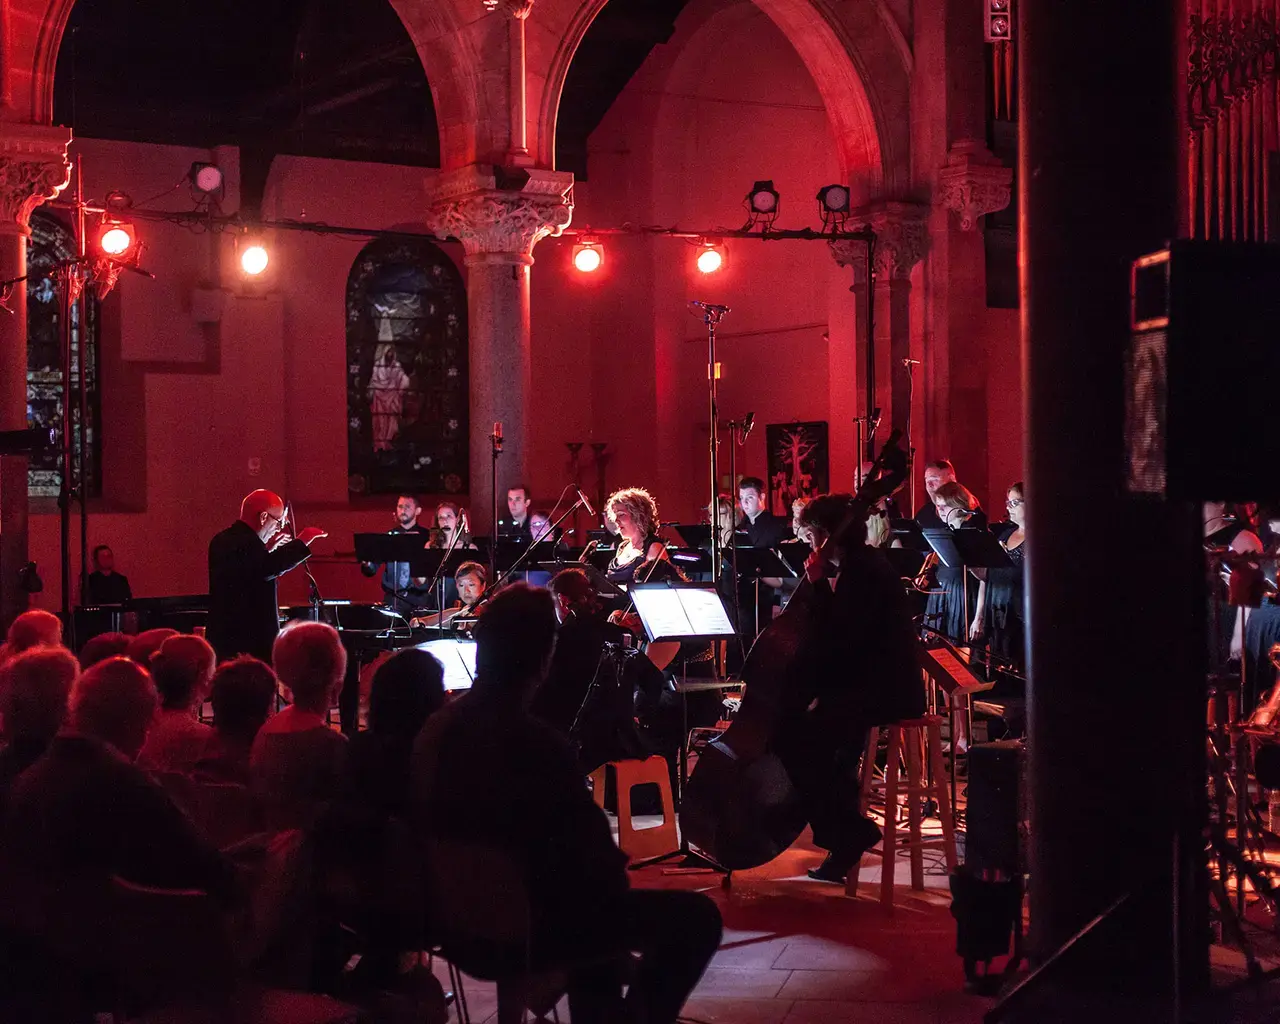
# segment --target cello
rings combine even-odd
[[[784,716],[802,713],[810,701],[806,655],[812,649],[821,624],[814,601],[814,586],[807,574],[782,612],[763,630],[752,646],[741,674],[745,689],[740,707],[728,729],[705,747],[691,775],[681,801],[680,826],[689,844],[728,871],[749,869],[768,863],[792,845],[809,822],[783,762],[770,748],[774,734]],[[866,515],[875,503],[894,492],[906,478],[908,460],[898,445],[900,431],[893,431],[836,531],[824,541],[819,557],[845,541],[855,529],[865,530]]]

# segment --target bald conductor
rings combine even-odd
[[[212,539],[209,546],[209,611],[207,638],[221,661],[247,653],[270,664],[273,643],[278,632],[277,578],[305,561],[310,555],[309,544],[328,535],[324,530],[310,526],[293,537],[290,516],[283,499],[270,491],[257,489],[244,498],[239,519]]]

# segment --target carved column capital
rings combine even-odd
[[[854,239],[839,239],[828,242],[831,254],[839,266],[852,268],[854,280],[853,290],[864,288],[868,282],[867,263],[868,250],[866,242]]]
[[[507,169],[473,166],[440,176],[431,192],[427,221],[431,230],[440,237],[456,238],[464,247],[468,260],[494,256],[507,256],[514,262],[531,263],[533,247],[544,237],[560,235],[571,222],[573,210],[573,176],[568,173],[529,168]]]
[[[868,227],[876,234],[874,268],[876,278],[883,280],[909,281],[913,268],[924,259],[928,246],[927,209],[917,204],[892,201],[876,203],[855,212],[850,219],[860,227]]]
[[[526,20],[532,11],[534,0],[483,0],[483,7],[490,12],[504,10],[517,19]]]
[[[979,141],[968,139],[956,142],[949,153],[947,163],[938,173],[938,201],[949,210],[959,215],[961,230],[970,231],[977,229],[979,217],[1005,209],[1011,201],[1012,169],[1004,167]]]
[[[56,197],[70,181],[71,166],[67,156],[67,148],[71,138],[70,129],[20,123],[2,123],[0,127],[0,233],[28,235],[30,216],[37,206]]]

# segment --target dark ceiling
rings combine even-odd
[[[276,153],[428,166],[439,166],[438,131],[426,75],[402,23],[387,0],[230,0],[215,4],[182,3],[177,0],[77,0],[59,54],[55,87],[55,119],[82,136],[199,146],[235,144],[267,161]],[[689,0],[611,0],[589,30],[566,80],[558,125],[557,166],[586,177],[586,140],[654,46],[670,38],[675,18]]]

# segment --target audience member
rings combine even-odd
[[[202,781],[235,783],[248,786],[250,782],[250,755],[254,740],[269,716],[277,694],[278,679],[269,665],[249,655],[243,655],[220,665],[212,678],[210,700],[213,710],[213,733],[194,769],[194,776]]]
[[[125,656],[144,668],[150,669],[151,659],[169,637],[178,635],[178,631],[170,628],[157,628],[145,631],[132,637],[125,652]]]
[[[79,670],[76,659],[64,648],[38,647],[23,652],[0,668],[0,763],[0,805],[14,780],[43,754],[64,722],[69,694]]]
[[[167,638],[151,659],[150,669],[160,700],[160,707],[138,758],[139,766],[149,771],[189,773],[202,755],[212,735],[212,729],[196,719],[196,708],[204,698],[215,667],[216,658],[212,648],[202,637],[179,634]]]
[[[624,855],[615,847],[604,812],[593,803],[566,742],[527,713],[528,700],[546,674],[555,642],[556,616],[550,593],[517,583],[491,599],[476,625],[477,676],[472,690],[428,720],[414,749],[414,809],[424,838],[490,845],[515,861],[523,871],[529,902],[533,969],[594,961],[595,967],[569,969],[571,1018],[578,1024],[626,1019],[672,1024],[718,945],[721,932],[719,911],[705,895],[690,892],[630,890]],[[621,1000],[622,969],[630,952],[641,953],[641,965],[631,979],[625,1009]]]
[[[32,609],[20,614],[9,627],[5,643],[0,651],[0,663],[34,647],[46,646],[59,647],[62,642],[62,622],[57,616],[44,610]]]
[[[143,745],[158,703],[155,688],[148,673],[126,658],[112,658],[83,673],[72,687],[67,724],[52,741],[44,754],[13,785],[3,831],[5,850],[27,877],[57,885],[78,881],[100,884],[115,876],[139,885],[202,890],[224,901],[232,896],[233,874],[227,862],[199,837],[192,823],[163,790],[133,763]]]
[[[96,570],[88,575],[84,598],[86,604],[101,605],[114,605],[123,604],[132,598],[131,588],[126,576],[114,571],[114,556],[112,550],[108,545],[102,544],[93,549],[93,560]]]
[[[132,638],[122,632],[107,632],[91,638],[82,647],[79,656],[80,669],[87,669],[109,657],[125,656]]]
[[[327,716],[343,680],[347,655],[336,630],[324,623],[300,622],[288,626],[276,639],[272,654],[275,670],[292,703],[265,723],[256,736],[251,754],[251,783],[267,807],[269,824],[279,828],[309,827],[337,793],[345,770],[346,737],[328,727]]]

